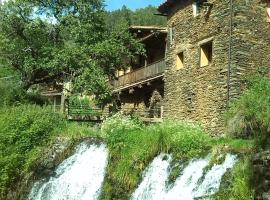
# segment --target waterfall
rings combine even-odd
[[[27,200],[95,200],[99,198],[106,170],[108,153],[105,145],[91,145],[85,142],[77,147],[74,155],[73,155],[61,163],[56,170],[54,176],[49,178],[49,180],[43,180],[38,182],[34,185],[30,194]]]
[[[165,192],[164,194],[164,189],[166,186],[166,181],[168,177],[169,173],[169,168],[171,160],[172,159],[170,155],[161,154],[153,160],[153,161],[150,165],[146,170],[143,176],[144,178],[142,182],[131,198],[133,200],[151,200],[149,199],[161,200],[164,198]]]
[[[164,155],[161,155],[155,158],[154,160],[146,170],[143,176],[142,182],[133,194],[130,200],[193,200],[199,198],[205,199],[210,196],[214,194],[218,191],[220,184],[221,180],[223,176],[227,170],[232,168],[237,160],[235,155],[228,154],[222,164],[218,164],[211,167],[208,171],[206,170],[210,162],[210,155],[203,159],[192,159],[189,163],[185,168],[172,186],[168,187],[168,178],[170,174],[170,164],[171,158],[168,154],[167,156],[169,159],[164,160]]]
[[[206,159],[192,160],[189,164],[184,170],[182,176],[179,177],[176,181],[173,187],[168,192],[165,199],[171,199],[169,200],[175,199],[192,200],[193,198],[192,192],[197,185],[197,183],[202,175],[203,173],[203,169],[208,165],[209,159],[205,158]]]

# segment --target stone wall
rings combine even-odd
[[[241,94],[245,87],[243,78],[252,73],[259,67],[269,67],[270,63],[270,23],[267,22],[266,7],[267,3],[262,0],[248,0],[250,1],[236,0],[233,1],[232,8],[229,0],[208,0],[214,6],[208,10],[202,12],[194,18],[192,6],[194,1],[190,0],[175,6],[168,18],[168,28],[173,28],[173,41],[171,44],[169,35],[166,57],[167,70],[165,74],[165,82],[164,117],[172,119],[181,119],[195,121],[202,123],[204,127],[214,134],[219,134],[224,133],[225,126],[223,114],[227,107],[229,100],[236,98]],[[213,56],[212,61],[208,66],[200,67],[200,46],[208,41],[212,41],[213,47]],[[177,54],[184,51],[184,68],[176,70],[176,62]]]
[[[168,18],[168,27],[174,27],[174,40],[173,44],[168,44],[166,58],[167,70],[165,74],[165,84],[164,117],[168,118],[189,120],[201,122],[204,126],[214,134],[223,133],[223,118],[222,114],[226,108],[227,92],[227,81],[229,48],[230,12],[229,0],[212,0],[213,6],[209,13],[203,12],[196,17],[193,16],[192,1],[188,1],[173,14]],[[213,55],[212,62],[208,66],[200,67],[200,45],[208,41],[213,41]],[[180,52],[184,52],[184,68],[176,70],[176,55]]]
[[[123,90],[120,95],[121,109],[123,111],[127,113],[128,114],[135,113],[142,117],[148,117],[149,113],[148,112],[151,106],[151,98],[153,94],[154,91],[158,91],[161,96],[163,97],[164,93],[164,84],[162,80],[160,79],[155,80],[157,81],[153,81],[148,85],[143,85],[142,88],[136,87],[132,88],[132,93],[130,93],[129,89]]]
[[[245,87],[243,79],[256,71],[260,68],[269,68],[270,64],[270,24],[267,20],[267,0],[251,0],[247,1],[239,0],[235,0],[233,7],[233,24],[232,47],[232,62],[231,69],[230,94],[231,98],[236,97],[244,91]]]

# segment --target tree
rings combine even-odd
[[[7,3],[0,8],[0,62],[8,63],[14,69],[19,72],[23,85],[26,90],[35,84],[44,83],[55,83],[66,79],[73,82],[76,90],[85,91],[98,97],[101,102],[107,101],[110,93],[109,88],[108,79],[113,77],[115,70],[124,68],[122,61],[123,57],[133,57],[134,54],[139,54],[143,53],[143,47],[128,32],[128,26],[123,23],[111,30],[107,29],[104,18],[105,14],[103,0],[60,0],[56,1],[50,0],[15,0]]]
[[[120,9],[106,13],[106,22],[107,26],[111,28],[115,26],[120,22],[118,21],[123,21],[129,24],[130,25],[151,26],[166,26],[166,18],[162,16],[155,15],[157,12],[157,8],[153,6],[149,5],[150,6],[133,11],[124,6]]]

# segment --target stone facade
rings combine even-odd
[[[194,0],[180,1],[168,1],[158,9],[161,13],[168,14],[168,27],[169,33],[167,41],[166,61],[167,69],[165,73],[164,115],[164,117],[170,119],[175,119],[196,121],[202,123],[211,133],[216,134],[223,133],[225,128],[223,114],[228,106],[229,100],[238,96],[243,90],[244,86],[241,81],[244,76],[255,71],[255,69],[262,66],[269,67],[270,63],[270,24],[267,20],[267,2],[259,0],[251,0],[247,1],[239,0],[214,0],[204,1],[201,8],[198,13],[194,13]],[[208,65],[200,66],[200,60],[203,59],[202,49],[205,44],[210,44],[211,52],[211,58]],[[176,65],[177,61],[177,54],[182,53],[184,66],[178,69]],[[165,4],[170,6],[164,8]]]

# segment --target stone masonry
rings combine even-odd
[[[162,5],[158,10],[164,14],[168,14],[168,30],[171,30],[167,40],[166,64],[167,68],[165,75],[164,114],[164,118],[196,121],[200,123],[213,134],[219,134],[224,133],[225,125],[223,115],[227,107],[230,100],[239,96],[245,87],[242,80],[247,75],[254,72],[258,67],[269,67],[270,63],[270,24],[267,20],[267,0],[215,0],[203,1],[203,6],[197,16],[194,16],[193,6],[194,0],[181,0],[177,1],[169,0],[165,3],[170,6]],[[212,58],[210,63],[205,66],[200,66],[201,48],[206,43],[212,43]],[[178,53],[183,53],[183,60],[184,64],[183,68],[177,69],[176,65],[176,61]]]

